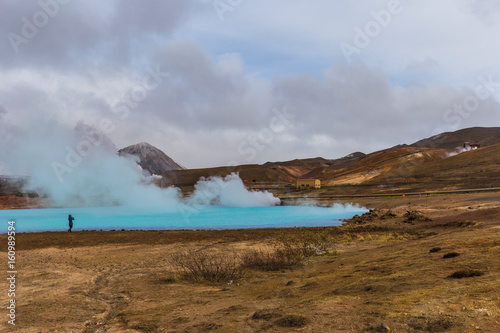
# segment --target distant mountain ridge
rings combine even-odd
[[[138,157],[140,161],[138,163],[144,170],[148,170],[151,174],[161,174],[167,171],[178,170],[184,170],[185,168],[181,165],[176,162],[162,151],[148,143],[144,142],[136,144],[120,149],[117,153],[121,156],[130,155],[134,155]]]
[[[497,152],[496,144],[500,146],[500,127],[473,127],[451,132],[447,132],[420,140],[410,145],[404,144],[367,154],[357,152],[338,159],[326,159],[321,157],[275,162],[268,162],[261,165],[241,165],[233,167],[221,167],[165,172],[163,175],[167,182],[181,186],[193,186],[200,177],[223,176],[233,172],[239,172],[242,179],[246,180],[250,184],[292,183],[298,178],[318,178],[325,185],[377,184],[383,186],[388,179],[404,183],[412,181],[412,177],[427,165],[442,165],[448,167],[448,163],[457,163],[468,158],[472,155],[464,154],[448,161],[448,157],[457,154],[456,148],[462,148],[465,142],[481,144],[480,155],[484,151]],[[494,166],[490,166],[487,173],[496,179],[496,170]],[[439,169],[429,173],[426,177],[430,178],[439,173]],[[469,175],[465,178],[469,180],[473,178]],[[440,160],[447,160],[440,164]]]
[[[446,132],[427,138],[418,141],[408,146],[411,147],[425,147],[429,148],[452,149],[463,147],[463,142],[479,143],[481,147],[485,147],[500,143],[500,127],[472,127],[450,132]]]

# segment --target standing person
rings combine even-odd
[[[73,223],[74,217],[73,218],[70,214],[68,217],[69,224],[69,228],[68,232],[72,232]]]

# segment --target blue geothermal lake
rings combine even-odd
[[[15,220],[16,232],[63,231],[68,230],[68,213],[75,217],[73,230],[104,230],[117,229],[140,230],[195,229],[235,229],[258,228],[336,226],[341,224],[340,220],[350,218],[356,214],[361,214],[368,211],[364,208],[348,205],[337,204],[330,207],[304,206],[281,206],[237,208],[210,206],[198,210],[190,208],[184,211],[166,212],[156,212],[127,208],[120,206],[106,207],[60,208],[0,210],[0,219],[5,224],[2,233],[7,233],[7,221]]]

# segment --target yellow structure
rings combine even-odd
[[[296,188],[299,189],[309,189],[313,188],[317,189],[321,188],[321,183],[319,179],[298,179],[296,183]]]

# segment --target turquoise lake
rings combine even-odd
[[[368,211],[364,208],[350,205],[341,205],[337,204],[330,207],[306,206],[280,206],[236,208],[213,206],[208,206],[198,210],[194,209],[187,209],[183,211],[157,211],[133,209],[120,206],[104,207],[56,208],[7,210],[0,210],[0,219],[5,226],[0,233],[7,233],[7,221],[16,220],[16,232],[63,231],[68,230],[68,213],[75,217],[73,231],[84,230],[110,230],[115,229],[138,230],[200,229],[236,229],[259,228],[335,226],[340,225],[342,219],[350,218],[356,214],[361,214]]]

